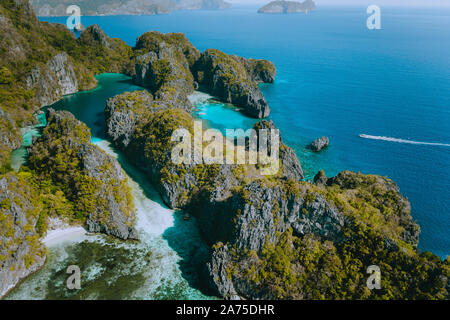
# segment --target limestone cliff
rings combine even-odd
[[[58,100],[64,95],[69,94],[82,90],[93,89],[96,85],[95,74],[106,72],[120,72],[132,75],[134,71],[134,65],[131,60],[132,49],[121,40],[108,38],[98,26],[92,26],[85,30],[78,39],[64,25],[39,22],[27,0],[5,0],[0,3],[0,33],[7,36],[0,38],[0,106],[2,116],[1,123],[11,130],[4,132],[4,126],[0,127],[1,136],[0,143],[0,168],[8,165],[10,151],[17,147],[21,139],[19,129],[34,122],[32,114],[41,107],[52,103]]]
[[[54,184],[60,187],[69,201],[73,202],[74,206],[73,215],[79,217],[81,221],[85,222],[88,232],[100,232],[115,236],[122,239],[137,239],[137,233],[134,227],[135,214],[132,199],[126,177],[117,160],[110,156],[94,145],[90,144],[90,131],[83,123],[77,120],[68,112],[59,112],[49,109],[46,114],[48,123],[41,136],[29,149],[29,167],[35,171],[42,178],[51,179]]]
[[[135,49],[136,60],[134,82],[148,88],[154,93],[155,99],[159,101],[167,106],[176,107],[190,111],[192,107],[187,97],[194,89],[194,80],[189,68],[197,58],[199,54],[197,49],[189,42],[183,34],[162,34],[158,32],[147,32],[137,39],[137,43]]]
[[[246,59],[241,57],[228,55],[218,50],[210,49],[200,54],[196,48],[189,42],[183,34],[176,33],[170,34],[163,34],[154,31],[145,33],[137,39],[137,43],[134,49],[135,62],[135,69],[134,82],[150,89],[154,96],[162,104],[168,105],[190,111],[192,107],[187,98],[189,94],[199,87],[225,102],[232,103],[243,110],[247,115],[256,118],[263,118],[268,116],[270,112],[268,104],[258,86],[259,83],[272,83],[276,75],[275,65],[267,60]]]
[[[26,80],[28,89],[34,91],[41,107],[49,105],[59,100],[62,96],[74,93],[78,91],[78,84],[73,65],[69,61],[69,56],[65,53],[61,53],[56,55],[43,66],[37,66],[32,69]]]
[[[185,206],[205,188],[219,188],[215,194],[217,198],[228,197],[231,193],[231,189],[250,177],[262,177],[258,167],[252,166],[247,170],[247,165],[199,164],[174,164],[171,159],[172,148],[177,144],[171,140],[174,130],[184,128],[193,133],[193,117],[177,107],[169,107],[154,100],[149,93],[136,91],[132,93],[124,93],[108,100],[105,110],[107,133],[117,147],[124,151],[132,161],[149,174],[150,179],[155,183],[166,203],[172,208]],[[280,151],[281,166],[275,175],[285,178],[303,179],[303,172],[294,151],[281,142]],[[263,121],[254,126],[256,130],[262,129],[277,130],[272,122]]]
[[[11,289],[21,280],[37,270],[43,265],[45,260],[46,250],[39,241],[39,236],[35,228],[37,224],[41,211],[43,207],[37,189],[32,183],[29,178],[29,174],[22,173],[18,174],[8,173],[10,174],[0,175],[0,298],[4,295]]]
[[[242,58],[228,55],[218,50],[213,49],[209,49],[202,53],[200,57],[193,67],[193,73],[197,82],[205,88],[208,92],[226,102],[231,103],[239,107],[243,108],[244,113],[255,118],[266,118],[270,113],[270,109],[266,100],[257,85],[258,82],[273,82],[275,75],[275,67],[269,62],[260,62],[253,60],[248,61]]]

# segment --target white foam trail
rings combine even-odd
[[[359,137],[367,139],[380,140],[406,144],[423,145],[439,146],[443,146],[450,147],[450,144],[440,143],[424,142],[409,140],[402,139],[390,137],[382,136],[375,136],[363,134],[360,134]]]

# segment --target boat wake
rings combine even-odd
[[[391,137],[381,136],[375,136],[363,134],[360,134],[359,137],[367,139],[380,140],[406,144],[423,145],[441,146],[450,147],[450,144],[439,143],[425,142],[401,139]]]

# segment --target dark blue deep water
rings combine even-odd
[[[329,177],[345,169],[387,176],[397,182],[402,192],[412,202],[412,214],[421,226],[420,249],[431,251],[443,257],[450,253],[450,78],[450,9],[391,8],[382,8],[382,30],[369,31],[366,27],[366,11],[364,7],[319,7],[317,11],[307,15],[259,15],[254,7],[238,7],[224,11],[206,11],[176,12],[169,15],[149,16],[81,17],[85,26],[97,23],[112,37],[120,38],[134,46],[136,37],[146,31],[183,32],[198,49],[217,48],[229,53],[248,57],[269,59],[275,63],[279,75],[274,85],[263,85],[262,89],[272,109],[270,117],[280,129],[285,142],[296,150],[309,179],[322,167]],[[250,126],[253,121],[236,112],[226,111],[211,107],[206,109],[204,117],[217,126]],[[313,154],[304,147],[321,135],[330,136],[331,146],[321,154]],[[401,142],[360,138],[358,134],[401,139]],[[406,143],[402,140],[444,144],[438,145]],[[64,22],[66,18],[41,18],[53,22]]]

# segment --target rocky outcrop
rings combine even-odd
[[[258,12],[259,13],[307,13],[316,9],[316,6],[313,0],[305,0],[304,2],[290,1],[273,1],[259,9]]]
[[[230,270],[234,261],[233,254],[229,249],[245,252],[249,250],[256,253],[261,251],[268,243],[277,244],[279,235],[284,233],[290,228],[299,236],[309,235],[313,234],[334,241],[340,241],[345,220],[344,214],[335,209],[319,194],[309,192],[307,184],[300,185],[300,188],[293,193],[282,182],[268,185],[261,181],[255,181],[243,187],[241,191],[227,200],[225,204],[220,204],[222,210],[217,210],[217,204],[206,205],[202,208],[196,207],[196,216],[199,216],[200,227],[208,240],[212,243],[221,242],[226,246],[216,245],[208,266],[209,274],[214,289],[223,297],[232,298],[257,298],[248,287],[242,286],[241,280],[230,277]],[[210,224],[204,224],[205,219],[211,220]],[[212,225],[218,226],[215,228],[207,228]],[[224,218],[224,213],[230,213]],[[225,237],[224,229],[228,231]]]
[[[245,59],[245,58],[233,55],[233,58],[243,65],[247,71],[249,77],[253,82],[260,83],[274,83],[276,75],[276,70],[275,65],[271,62],[267,60],[257,59]]]
[[[112,43],[110,39],[102,29],[96,24],[88,27],[85,31],[81,33],[80,38],[81,43],[90,44],[97,43],[104,47],[108,49],[112,49]]]
[[[48,109],[46,114],[48,123],[41,136],[29,149],[29,166],[39,174],[50,179],[57,185],[61,185],[66,196],[75,206],[74,214],[84,216],[86,225],[88,231],[105,233],[123,239],[137,239],[138,235],[134,227],[135,214],[132,199],[126,177],[117,160],[90,143],[90,133],[88,128],[81,122],[77,120],[68,111],[56,112],[52,109]]]
[[[171,140],[173,132],[178,129],[184,128],[192,132],[194,124],[194,118],[182,110],[168,107],[158,101],[153,100],[149,93],[136,91],[119,95],[108,100],[105,110],[107,133],[117,147],[125,151],[129,159],[149,174],[150,179],[154,182],[165,202],[172,208],[186,206],[196,194],[200,192],[202,187],[214,185],[214,200],[225,199],[231,195],[231,189],[236,186],[249,175],[253,177],[262,177],[260,170],[256,167],[250,172],[246,172],[241,165],[225,165],[222,158],[220,163],[209,165],[203,163],[179,164],[174,164],[171,158],[171,152],[177,142]],[[303,172],[299,161],[293,150],[287,146],[280,140],[278,153],[281,165],[273,175],[289,179],[303,180]],[[278,130],[272,121],[262,121],[253,126],[259,140],[261,130],[266,129],[266,138],[271,136],[271,130]],[[270,139],[268,147],[271,152]],[[258,148],[255,152],[261,152]],[[245,150],[249,151],[248,145]]]
[[[241,59],[226,54],[218,50],[213,49],[209,49],[202,53],[200,57],[193,67],[193,73],[196,81],[202,86],[211,94],[226,102],[231,103],[243,109],[243,112],[252,117],[257,118],[266,118],[270,113],[270,109],[268,104],[257,85],[261,79],[273,81],[270,75],[274,75],[274,71],[271,64],[267,64],[271,70],[263,71],[259,70],[265,65],[264,63],[248,62],[248,61],[243,64]],[[247,71],[251,69],[252,73]]]
[[[356,174],[350,171],[343,171],[334,177],[330,178],[322,177],[321,180],[326,180],[326,185],[330,187],[337,186],[342,190],[357,190],[363,186],[369,186],[369,192],[379,192],[378,197],[372,199],[373,203],[375,207],[383,208],[387,205],[394,208],[396,215],[396,220],[395,222],[403,231],[398,235],[401,240],[415,247],[417,247],[419,240],[420,226],[413,221],[411,214],[411,206],[409,201],[401,195],[399,187],[391,180],[380,176],[370,175]],[[384,219],[388,219],[390,216],[384,216]]]
[[[322,137],[317,139],[313,142],[312,142],[310,146],[309,146],[313,151],[318,152],[327,147],[328,147],[329,143],[329,138],[324,136]]]
[[[55,102],[65,95],[74,93],[78,91],[78,81],[74,69],[74,67],[66,53],[60,53],[55,56],[44,66],[37,66],[32,69],[30,74],[27,78],[26,82],[29,90],[34,90],[38,101],[41,106],[49,105]]]
[[[136,56],[135,75],[132,80],[137,84],[149,88],[154,95],[155,99],[169,107],[176,107],[190,111],[192,107],[188,99],[188,95],[194,91],[194,80],[190,70],[190,66],[197,57],[199,53],[186,38],[183,34],[163,34],[156,32],[147,32],[137,39],[136,49]]]
[[[106,103],[105,116],[107,127],[107,134],[120,149],[125,149],[130,144],[131,140],[134,136],[135,131],[138,124],[145,115],[153,107],[158,108],[154,104],[153,96],[145,90],[141,91],[129,92],[108,99]]]
[[[419,228],[411,219],[409,202],[399,192],[397,186],[388,179],[377,176],[367,176],[350,172],[343,172],[332,178],[327,178],[323,173],[319,173],[316,180],[318,187],[306,182],[300,182],[292,180],[257,180],[245,185],[230,197],[221,201],[209,201],[202,199],[192,211],[198,218],[199,224],[206,239],[213,244],[213,251],[208,267],[207,279],[220,296],[230,299],[273,299],[285,294],[271,290],[269,282],[264,285],[254,277],[275,277],[276,272],[272,267],[266,269],[273,259],[279,259],[275,264],[288,257],[280,257],[289,251],[293,265],[292,273],[301,276],[305,267],[296,257],[295,249],[302,240],[306,242],[299,256],[308,255],[308,250],[319,250],[317,246],[325,245],[322,250],[330,250],[330,245],[337,248],[346,247],[349,240],[353,235],[347,231],[361,224],[375,228],[382,240],[378,249],[388,255],[392,254],[403,255],[407,247],[403,241],[416,247]],[[342,204],[337,205],[337,199],[351,203],[363,202],[371,208],[373,217],[368,218]],[[290,293],[291,297],[312,297],[295,279],[300,287]],[[390,215],[385,215],[386,205],[392,210]],[[337,255],[333,248],[329,255]],[[386,204],[387,199],[391,199],[390,205]],[[274,249],[273,256],[267,253]],[[259,273],[260,268],[265,268],[263,273]],[[268,276],[267,272],[275,272]],[[335,195],[338,189],[340,195]]]
[[[23,173],[18,175],[10,173],[5,175],[0,175],[0,299],[21,280],[36,271],[44,264],[46,251],[39,241],[39,237],[35,228],[37,224],[42,206],[38,193]]]
[[[134,63],[132,57],[132,49],[122,40],[115,38],[109,38],[106,34],[98,25],[95,24],[88,27],[81,33],[77,44],[80,48],[78,49],[83,53],[78,57],[78,60],[85,60],[85,64],[90,70],[96,74],[108,72],[111,73],[122,73],[131,76],[134,74]]]
[[[315,184],[324,186],[325,185],[327,184],[328,178],[326,176],[324,171],[322,170],[321,170],[315,175],[313,180]]]
[[[94,145],[86,144],[81,144],[78,156],[81,160],[84,170],[88,176],[96,181],[101,181],[94,195],[102,200],[104,206],[98,207],[88,214],[86,225],[89,232],[103,233],[114,236],[121,239],[138,239],[138,232],[134,229],[135,215],[132,205],[132,200],[128,188],[125,175],[117,160],[108,155]]]

